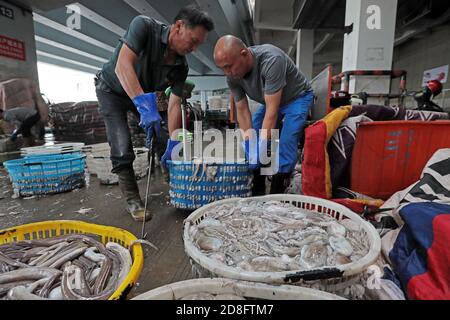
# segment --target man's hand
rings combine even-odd
[[[149,93],[147,94],[139,95],[133,99],[133,103],[134,103],[140,115],[140,126],[145,130],[147,138],[147,146],[149,146],[153,137],[156,134],[158,137],[160,135],[161,127],[161,122],[162,120],[157,109],[157,99],[155,93]]]
[[[11,135],[9,139],[11,140],[9,141],[15,142],[17,140],[18,134],[18,130],[16,129]]]
[[[260,168],[260,163],[259,150],[256,136],[251,138],[243,141],[242,144],[243,147],[245,152],[246,159],[248,163],[249,170],[254,171]]]
[[[253,138],[248,139],[243,142],[243,147],[245,151],[246,159],[249,165],[249,170],[254,171],[260,168],[262,164],[261,161],[267,159],[271,155],[267,153],[271,150],[271,140],[262,139],[261,136],[259,139]],[[267,162],[263,164],[268,164]]]
[[[165,152],[163,156],[161,158],[161,163],[163,167],[167,170],[168,167],[166,162],[172,159],[172,155],[173,149],[181,142],[179,141],[169,139],[167,143],[167,147]]]

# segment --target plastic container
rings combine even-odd
[[[119,179],[117,175],[111,172],[112,168],[112,164],[109,153],[106,155],[88,155],[88,165],[91,166],[87,168],[91,174],[96,174],[101,183],[107,185],[117,184]],[[135,155],[135,159],[133,162],[133,167],[135,174],[136,178],[140,179],[146,176],[148,172],[148,168],[149,164],[148,159],[148,148],[134,148]]]
[[[202,162],[194,162],[168,161],[170,176],[170,200],[172,205],[177,208],[191,210],[196,209],[213,202],[224,199],[250,197],[251,195],[251,174],[245,161],[236,163],[217,163],[204,161]]]
[[[61,220],[59,221],[50,221],[35,223],[14,227],[0,231],[0,244],[15,242],[26,240],[31,240],[44,239],[52,237],[56,237],[68,234],[87,234],[94,237],[99,241],[104,244],[111,242],[117,243],[125,247],[129,247],[133,241],[138,239],[128,231],[114,227],[91,224],[79,221],[67,221]],[[133,246],[132,256],[133,263],[129,273],[122,284],[118,288],[108,300],[117,300],[125,297],[137,281],[142,270],[144,257],[142,247],[139,243]]]
[[[208,257],[197,248],[190,237],[189,232],[191,225],[198,225],[215,208],[223,204],[235,202],[239,199],[231,199],[219,201],[203,207],[192,213],[185,221],[183,238],[187,255],[191,258],[194,275],[198,277],[220,277],[255,282],[261,282],[271,284],[293,284],[301,286],[314,285],[314,281],[319,280],[327,292],[336,292],[344,290],[349,286],[358,283],[360,275],[372,264],[378,259],[381,249],[381,240],[375,228],[358,215],[342,205],[326,200],[307,196],[295,195],[271,195],[260,197],[255,197],[250,199],[265,201],[278,201],[291,204],[297,207],[319,214],[326,214],[338,220],[350,219],[358,224],[365,232],[370,245],[369,252],[361,259],[348,264],[330,267],[325,267],[304,271],[270,272],[259,272],[245,271],[237,268],[224,265]]]
[[[50,155],[80,153],[85,145],[84,143],[61,143],[63,144],[47,145],[34,147],[24,148],[21,149],[21,155],[24,157],[31,156]]]
[[[4,165],[8,172],[13,185],[13,189],[21,196],[26,196],[52,194],[69,191],[84,186],[85,182],[85,156],[77,153],[64,155],[59,154],[53,155],[46,155],[32,156],[17,160],[6,161]]]
[[[325,292],[308,288],[282,285],[278,286],[269,285],[265,284],[231,280],[229,279],[216,278],[214,279],[197,279],[184,281],[171,284],[149,291],[134,298],[131,300],[179,300],[188,295],[192,295],[202,293],[207,293],[213,295],[234,295],[248,299],[281,300],[346,300],[341,297]]]
[[[429,159],[438,149],[450,147],[450,121],[384,121],[361,124],[358,129],[352,157],[351,172],[351,190],[376,198],[387,199],[395,193],[406,188],[420,179],[420,175]]]

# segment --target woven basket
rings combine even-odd
[[[251,197],[251,174],[248,170],[248,165],[244,162],[233,163],[191,162],[169,161],[170,181],[170,192],[171,204],[177,208],[182,209],[197,209],[211,203],[219,200],[240,197]]]
[[[128,231],[118,228],[87,223],[79,221],[70,221],[60,220],[58,221],[50,221],[34,223],[10,228],[5,230],[0,230],[0,244],[29,240],[36,240],[49,238],[72,234],[86,234],[94,237],[99,241],[104,244],[111,242],[117,243],[125,247],[130,246],[133,241],[138,239]],[[133,258],[133,263],[129,273],[123,282],[112,295],[108,300],[115,300],[125,298],[128,293],[137,281],[142,270],[144,262],[144,257],[142,247],[139,243],[133,246],[132,256]]]
[[[15,192],[22,196],[43,195],[61,193],[85,186],[85,156],[78,153],[64,155],[60,154],[32,156],[17,160],[6,161],[4,165],[8,172]]]
[[[208,216],[208,212],[214,211],[214,208],[227,203],[233,203],[241,199],[230,199],[219,201],[203,207],[192,213],[185,221],[183,238],[187,255],[191,258],[194,276],[199,277],[222,277],[231,279],[272,284],[293,284],[303,286],[322,284],[321,288],[325,286],[327,291],[336,292],[350,285],[358,283],[363,272],[379,258],[381,247],[381,240],[374,227],[346,207],[327,200],[312,197],[297,195],[270,195],[268,196],[251,198],[252,200],[273,201],[278,201],[291,204],[297,207],[319,214],[326,214],[338,220],[347,218],[357,223],[366,233],[370,246],[369,252],[361,259],[348,264],[330,267],[324,267],[310,270],[279,272],[256,272],[246,271],[219,263],[203,254],[195,245],[189,234],[189,230],[192,225],[197,225]]]

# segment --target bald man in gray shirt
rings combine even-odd
[[[257,153],[267,149],[271,138],[271,130],[276,129],[282,123],[279,145],[279,158],[277,172],[272,179],[271,194],[284,193],[290,175],[294,169],[298,158],[298,144],[310,109],[313,103],[313,93],[310,83],[294,64],[290,57],[277,47],[268,44],[248,47],[238,38],[229,35],[220,38],[215,47],[214,58],[216,63],[224,72],[236,103],[239,127],[244,131],[244,146],[250,169],[254,171],[254,182],[253,195],[260,195],[265,193],[265,177],[261,176],[259,156],[253,154],[250,141],[255,138],[246,133],[251,127],[259,132]],[[249,109],[247,96],[262,104],[252,117]]]

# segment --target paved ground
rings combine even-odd
[[[85,222],[119,227],[130,231],[139,238],[141,233],[141,224],[137,223],[124,211],[123,200],[118,186],[101,186],[96,177],[91,177],[88,186],[74,191],[62,194],[40,197],[13,199],[13,193],[6,171],[1,167],[0,172],[0,229],[7,228],[28,223],[52,220],[80,220]],[[187,217],[188,213],[178,211],[168,205],[168,186],[162,178],[161,174],[157,172],[152,179],[151,197],[149,206],[155,217],[147,224],[148,240],[155,244],[159,249],[158,251],[144,247],[145,259],[144,268],[139,279],[138,284],[130,293],[129,298],[167,284],[191,278],[191,268],[187,257],[184,252],[182,233],[183,220]],[[145,196],[146,177],[139,184],[142,197]]]

